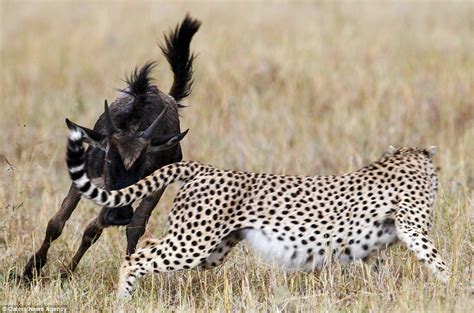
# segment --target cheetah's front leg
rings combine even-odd
[[[132,294],[137,279],[147,274],[151,273],[155,264],[149,259],[153,259],[161,255],[156,253],[159,248],[164,248],[164,243],[159,241],[147,240],[146,244],[132,255],[126,256],[121,266],[119,276],[119,281],[117,289],[117,299],[129,298]]]
[[[445,283],[447,283],[449,276],[447,268],[433,242],[427,235],[427,231],[425,226],[422,221],[418,223],[409,218],[408,213],[411,209],[404,208],[400,208],[396,215],[395,222],[398,238],[404,242],[411,251],[415,252],[418,259],[423,261],[428,268],[433,272],[438,279]]]

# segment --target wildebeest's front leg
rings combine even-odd
[[[139,238],[144,234],[148,220],[152,212],[158,203],[161,197],[164,192],[165,188],[157,191],[152,195],[144,199],[137,208],[134,213],[131,222],[127,226],[126,230],[127,238],[127,255],[134,253],[138,242]]]
[[[65,270],[61,274],[61,278],[65,279],[69,277],[75,269],[82,258],[88,249],[98,240],[101,235],[103,230],[105,227],[100,220],[100,215],[91,221],[86,228],[84,232],[80,246],[76,252],[72,260]]]
[[[104,207],[100,215],[91,221],[85,229],[80,246],[76,252],[71,262],[61,274],[62,279],[68,278],[76,268],[81,259],[90,247],[98,240],[102,233],[104,228],[116,225],[110,225],[110,221],[112,220],[116,222],[123,217],[115,216],[114,211],[115,209],[119,214],[121,210],[125,210],[125,208],[110,208]],[[158,191],[151,196],[146,198],[140,203],[127,227],[127,251],[133,250],[132,254],[135,250],[138,240],[144,233],[148,219],[161,197],[164,190]],[[122,222],[128,219],[129,218],[124,218]],[[110,216],[114,216],[111,220]]]
[[[67,195],[64,199],[59,210],[56,213],[49,221],[47,226],[45,238],[40,248],[29,260],[24,269],[23,278],[28,281],[32,279],[34,269],[39,275],[40,269],[46,264],[48,251],[52,242],[58,238],[61,234],[65,224],[75,209],[81,197],[77,190],[74,186],[71,186]]]
[[[127,225],[131,220],[133,214],[133,210],[132,206],[128,206],[117,208],[103,207],[98,217],[94,218],[87,226],[82,237],[81,243],[71,262],[63,272],[62,271],[61,278],[67,278],[73,272],[84,255],[91,246],[98,240],[102,233],[104,228],[111,226]]]

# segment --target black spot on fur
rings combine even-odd
[[[88,180],[83,186],[79,188],[80,192],[85,193],[88,191],[91,186],[91,184]]]
[[[73,181],[80,179],[84,174],[84,170],[82,170],[75,172],[71,172],[69,173],[72,180],[75,180]]]

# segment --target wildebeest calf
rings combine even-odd
[[[194,56],[189,49],[192,38],[201,25],[198,21],[187,16],[165,39],[165,43],[161,48],[169,63],[174,75],[174,81],[169,94],[165,94],[152,84],[150,75],[154,66],[153,62],[148,63],[133,72],[126,80],[127,85],[109,107],[106,100],[104,113],[100,115],[93,129],[86,128],[67,121],[69,127],[74,126],[80,128],[89,145],[86,155],[87,172],[97,184],[109,190],[120,189],[132,184],[163,166],[181,160],[182,153],[179,141],[185,136],[186,132],[180,133],[179,115],[180,101],[190,94],[192,84],[193,64]],[[115,225],[127,225],[127,254],[133,253],[139,238],[143,235],[148,219],[164,191],[162,188],[142,201],[134,213],[131,205],[112,210],[108,207],[104,207],[98,216],[86,228],[79,248],[62,276],[66,277],[74,270],[86,251],[100,236],[104,228]],[[52,242],[60,236],[65,224],[75,209],[82,196],[72,184],[68,193],[57,212],[48,223],[44,240],[40,248],[29,260],[24,270],[23,277],[27,281],[32,279],[34,271],[39,272],[46,262],[49,248]]]

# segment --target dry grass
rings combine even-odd
[[[473,283],[474,97],[474,7],[472,2],[438,3],[368,3],[226,4],[180,3],[175,5],[151,3],[22,3],[1,1],[0,198],[0,304],[64,304],[72,311],[111,310],[118,266],[125,247],[124,229],[108,229],[83,260],[71,282],[61,285],[58,274],[63,262],[68,262],[78,245],[85,225],[100,209],[88,202],[81,204],[67,225],[62,237],[53,245],[42,281],[30,289],[18,287],[8,281],[10,273],[20,273],[28,258],[41,242],[48,219],[54,214],[69,185],[64,162],[66,128],[63,119],[69,117],[82,124],[91,126],[101,111],[103,98],[113,99],[125,73],[149,59],[158,59],[160,63],[155,75],[157,83],[163,90],[169,90],[171,74],[155,43],[188,12],[204,22],[192,46],[198,53],[194,92],[187,102],[191,106],[182,111],[182,125],[192,130],[184,142],[185,159],[202,161],[225,168],[295,174],[326,174],[352,170],[379,156],[388,145],[438,146],[441,187],[436,207],[434,238],[453,274],[448,286],[440,285],[401,245],[386,252],[387,258],[378,273],[369,265],[354,264],[343,268],[336,265],[314,274],[286,274],[262,264],[241,244],[223,267],[205,272],[191,271],[152,277],[143,281],[130,306],[143,311],[342,311],[351,312],[386,311],[473,312]],[[177,188],[169,188],[150,221],[146,236],[159,236],[164,232],[165,215]]]

